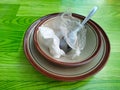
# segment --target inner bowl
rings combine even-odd
[[[40,41],[42,40],[38,38],[38,34],[39,32],[38,28],[42,25],[44,25],[44,26],[52,28],[56,34],[56,35],[60,33],[57,32],[59,31],[58,26],[55,26],[56,21],[58,23],[62,22],[60,20],[60,15],[62,14],[58,13],[55,13],[57,14],[51,14],[42,18],[41,20],[35,28],[34,33],[34,42],[35,46],[40,53],[41,54],[48,60],[56,64],[66,66],[77,66],[85,64],[89,62],[96,56],[99,51],[101,45],[101,41],[100,34],[98,28],[95,27],[94,24],[91,23],[91,20],[90,20],[86,23],[85,28],[87,29],[86,38],[86,44],[83,50],[82,50],[80,55],[74,59],[69,58],[69,54],[72,52],[67,53],[66,55],[56,59],[57,58],[55,58],[49,53],[49,49],[43,45],[44,44]],[[81,20],[85,19],[83,18],[85,17],[77,14],[72,13],[74,14],[71,15]]]

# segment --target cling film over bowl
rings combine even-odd
[[[82,50],[84,49],[86,42],[86,34],[87,30],[85,29],[84,25],[81,25],[81,23],[80,19],[77,18],[72,16],[72,13],[65,12],[61,14],[59,14],[58,19],[60,19],[53,22],[49,22],[52,24],[50,26],[44,25],[40,26],[38,31],[38,42],[40,38],[40,41],[49,49],[49,53],[55,58],[58,58],[68,56],[68,57],[73,59],[80,55]],[[75,35],[74,33],[75,31]]]

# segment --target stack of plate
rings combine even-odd
[[[67,59],[65,63],[63,57],[61,62],[59,59],[57,62],[52,58],[51,60],[51,56],[47,54],[46,53],[44,49],[42,49],[36,45],[35,40],[34,34],[35,34],[36,29],[39,25],[44,23],[46,20],[57,17],[57,16],[61,14],[57,13],[54,13],[56,14],[51,14],[43,17],[33,23],[29,28],[25,34],[24,41],[24,51],[26,56],[32,65],[39,71],[45,75],[52,78],[59,80],[66,81],[70,81],[81,80],[91,76],[95,74],[96,73],[101,70],[107,61],[109,56],[110,50],[110,44],[108,38],[102,28],[97,24],[94,21],[90,20],[89,20],[86,26],[86,28],[90,29],[87,31],[90,33],[89,31],[94,29],[95,34],[97,38],[98,39],[94,39],[92,33],[90,37],[93,38],[91,41],[87,40],[89,49],[84,50],[82,56],[78,57],[80,58],[82,57],[81,61],[80,62],[78,58],[77,61],[71,62],[68,60]],[[78,18],[82,20],[84,19],[84,16],[79,15],[77,14],[73,14],[73,16]],[[90,42],[94,43],[93,44],[93,46],[89,47]],[[86,55],[87,57],[87,58],[85,57]],[[95,48],[92,47],[94,46]],[[48,58],[45,57],[47,56]],[[89,34],[87,35],[89,36]],[[87,52],[89,53],[86,53]]]

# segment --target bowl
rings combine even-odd
[[[73,60],[69,58],[69,53],[66,54],[66,55],[59,58],[55,58],[49,53],[49,49],[46,47],[44,45],[40,39],[38,39],[38,28],[43,25],[51,28],[55,31],[53,32],[57,32],[58,31],[57,27],[59,26],[55,26],[54,23],[56,23],[56,20],[58,24],[60,21],[59,16],[60,18],[61,13],[54,13],[56,14],[51,14],[46,16],[42,18],[36,26],[33,34],[33,38],[34,44],[39,53],[40,54],[49,61],[57,65],[68,66],[68,67],[79,66],[85,64],[86,64],[91,61],[92,61],[94,57],[95,58],[99,51],[101,46],[101,37],[99,31],[99,30],[94,24],[90,22],[92,20],[90,20],[86,23],[85,28],[87,29],[86,38],[86,44],[83,50],[82,50],[80,55],[74,59]],[[81,20],[82,20],[86,17],[73,13],[72,16],[77,18]]]

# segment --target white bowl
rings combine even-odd
[[[65,66],[77,66],[85,64],[89,62],[96,56],[100,49],[101,45],[101,41],[100,34],[98,28],[95,27],[92,23],[88,21],[88,22],[85,27],[86,27],[87,31],[86,38],[86,43],[85,48],[84,48],[79,56],[73,60],[69,58],[67,57],[69,57],[69,53],[66,54],[66,56],[58,58],[59,59],[54,58],[49,52],[49,49],[43,45],[43,42],[42,44],[41,39],[38,39],[38,28],[42,25],[52,28],[54,28],[52,29],[56,31],[54,32],[58,32],[58,30],[57,26],[54,26],[54,25],[56,22],[57,20],[57,23],[60,23],[60,14],[53,14],[48,16],[47,16],[41,19],[41,20],[35,28],[34,35],[34,43],[36,47],[40,54],[41,54],[48,60],[56,64],[62,65]],[[73,16],[81,20],[85,19],[84,18],[83,16],[77,14],[73,14]]]

